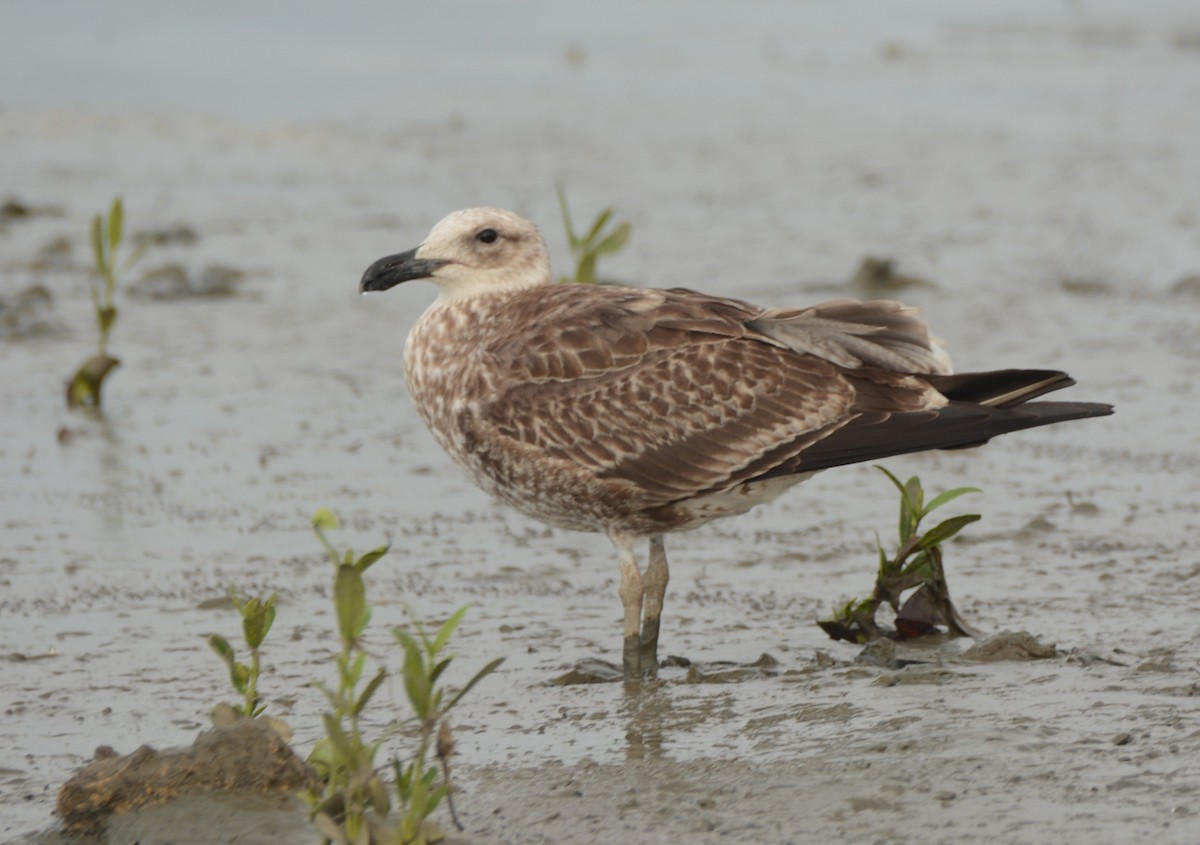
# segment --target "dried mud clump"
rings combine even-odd
[[[62,786],[56,807],[67,831],[75,835],[100,833],[110,817],[151,805],[164,803],[185,794],[224,791],[265,794],[297,791],[317,784],[313,772],[276,731],[256,720],[247,720],[201,733],[190,748],[158,751],[146,745],[123,757],[106,745],[98,748],[93,759]]]

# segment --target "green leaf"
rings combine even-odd
[[[583,239],[584,243],[591,246],[602,230],[614,213],[614,209],[610,207],[605,209],[597,216],[588,232]]]
[[[357,686],[362,677],[363,671],[365,667],[366,657],[366,653],[360,651],[349,665],[347,669],[347,684],[352,687]]]
[[[576,250],[580,245],[580,241],[575,234],[565,194],[563,187],[560,183],[556,183],[556,191],[560,207],[560,210],[568,240],[572,251]]]
[[[321,812],[313,816],[312,823],[322,838],[337,845],[349,845],[349,841],[340,825],[327,813]]]
[[[363,710],[371,698],[378,689],[386,677],[386,669],[381,668],[364,689],[358,700],[353,707],[352,714],[358,716]]]
[[[386,788],[378,775],[372,774],[366,783],[366,791],[371,804],[381,817],[386,818],[390,811],[391,807]]]
[[[344,564],[338,567],[334,585],[334,600],[340,635],[343,642],[354,642],[365,628],[370,615],[365,600],[365,588],[361,574],[353,565]]]
[[[269,632],[276,618],[275,595],[274,592],[263,605],[263,630],[260,642]]]
[[[913,535],[920,520],[920,483],[918,478],[914,476],[906,483],[901,483],[897,477],[881,465],[874,466],[884,473],[898,490],[901,496],[901,505],[898,529],[901,545]],[[914,499],[912,487],[916,489],[918,497]]]
[[[444,713],[451,709],[478,683],[484,678],[496,670],[506,659],[501,657],[490,662],[472,677],[462,689],[453,697],[449,703],[443,710]]]
[[[245,664],[236,662],[230,667],[231,681],[236,690],[240,693],[245,693],[251,674],[251,668]]]
[[[905,493],[905,487],[894,474],[881,465],[875,465],[873,466],[888,477],[903,497]]]
[[[409,812],[405,814],[401,821],[399,828],[399,841],[403,843],[411,843],[417,845],[417,840],[418,810],[414,807],[410,807]]]
[[[237,593],[236,588],[231,584],[228,589],[227,594],[236,610],[241,614],[244,615],[244,603]]]
[[[113,201],[110,211],[108,222],[108,244],[110,256],[115,253],[116,248],[122,240],[124,217],[122,198],[118,196]]]
[[[337,710],[341,708],[341,703],[337,694],[331,690],[325,685],[318,681],[314,681],[313,683],[326,697],[329,702],[331,707]]]
[[[944,492],[938,495],[925,506],[925,514],[929,513],[949,502],[963,495],[973,493],[982,493],[982,489],[975,487],[959,487]]]
[[[257,650],[261,645],[270,629],[276,616],[276,611],[274,606],[275,594],[265,601],[255,598],[250,599],[242,606],[243,622],[243,633],[248,646],[253,650]]]
[[[469,610],[469,605],[464,605],[449,618],[440,628],[435,636],[430,648],[431,653],[436,654],[444,647]]]
[[[936,552],[932,549],[926,549],[918,552],[903,568],[900,574],[903,578],[917,577],[924,581],[930,579],[933,575],[933,565],[932,555]]]
[[[206,639],[207,643],[214,652],[231,668],[235,660],[235,651],[225,638],[217,634],[211,634]]]
[[[440,677],[452,662],[452,658],[445,658],[437,663],[430,672],[430,680],[434,685]]]
[[[911,476],[905,484],[905,503],[914,521],[913,525],[914,531],[924,514],[923,506],[924,492],[918,476]]]
[[[417,644],[416,640],[403,628],[399,627],[393,627],[392,632],[394,637],[402,648],[407,651],[410,643],[415,647]]]
[[[313,514],[311,523],[314,528],[322,530],[331,530],[340,528],[341,524],[337,516],[332,510],[325,508],[320,508]]]
[[[118,312],[115,306],[102,306],[97,311],[97,320],[101,334],[107,334],[117,319]]]
[[[379,547],[361,556],[355,564],[360,573],[364,572],[373,564],[387,554],[390,549],[390,543]]]
[[[122,272],[127,272],[143,257],[153,243],[150,238],[142,238],[131,253],[121,265]]]
[[[424,776],[420,776],[412,778],[409,806],[411,815],[418,821],[426,817],[429,810],[427,802],[428,798],[428,782]]]
[[[415,641],[406,635],[403,643],[405,654],[403,673],[406,692],[414,713],[419,719],[424,720],[430,716],[430,705],[431,685],[425,670],[424,661]]]
[[[326,713],[322,716],[326,732],[326,736],[334,752],[341,757],[343,763],[348,764],[356,758],[350,740],[337,720],[332,714]]]
[[[614,231],[598,244],[593,247],[594,254],[598,256],[601,255],[614,253],[623,248],[630,239],[631,231],[631,225],[627,222],[623,222],[618,225]]]
[[[332,746],[327,738],[322,738],[315,743],[306,760],[307,763],[317,769],[319,775],[323,775],[329,771],[333,766]],[[323,767],[324,772],[320,771]]]
[[[923,535],[915,546],[917,550],[926,551],[944,542],[952,537],[967,525],[980,520],[982,515],[976,514],[968,514],[947,519]]]
[[[99,273],[106,276],[108,273],[108,264],[106,257],[103,236],[103,219],[101,214],[98,213],[93,216],[91,230],[91,241],[96,268]]]

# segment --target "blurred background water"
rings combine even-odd
[[[423,2],[276,0],[167,3],[133,0],[73,2],[5,1],[0,32],[0,103],[107,108],[201,110],[245,117],[434,120],[453,115],[550,117],[548,100],[562,120],[613,119],[605,107],[631,100],[658,104],[663,122],[685,118],[698,126],[788,114],[830,101],[889,114],[902,109],[921,119],[940,112],[983,118],[1004,107],[1009,85],[1026,83],[1019,64],[1024,55],[1062,51],[1054,30],[1072,26],[1097,60],[1181,36],[1195,38],[1200,15],[1190,0],[1097,0],[964,3],[947,0],[840,2],[835,0],[720,2],[552,2],[548,0]],[[1008,77],[972,78],[899,72],[882,77],[855,70],[864,58],[885,61],[920,54],[953,30],[962,51],[1011,61]],[[1081,91],[1139,83],[1118,73],[1080,73]],[[1011,41],[1000,49],[972,33],[1009,25]],[[1153,86],[1142,93],[1152,99],[1176,96],[1169,86]],[[1057,74],[1046,93],[1065,81]]]

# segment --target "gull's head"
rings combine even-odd
[[[512,212],[496,208],[473,208],[454,212],[437,223],[418,248],[380,259],[372,264],[363,275],[359,292],[382,291],[408,280],[427,278],[439,285],[443,301],[495,291],[515,290],[551,282],[551,273],[547,249],[543,238],[535,225]]]

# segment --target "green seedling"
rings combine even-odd
[[[390,768],[396,779],[389,790],[374,762],[387,735],[370,741],[363,736],[359,717],[388,675],[382,666],[364,683],[368,655],[360,643],[371,617],[363,576],[366,570],[389,551],[385,545],[356,558],[352,550],[339,554],[324,533],[341,526],[333,512],[323,509],[314,514],[312,526],[335,567],[333,594],[341,650],[337,659],[338,683],[336,689],[320,685],[332,709],[323,716],[325,736],[317,742],[308,760],[324,783],[323,791],[307,793],[314,824],[326,843],[363,845],[424,845],[444,839],[444,832],[428,818],[445,799],[452,812],[448,759],[453,746],[446,714],[480,680],[499,666],[503,659],[495,660],[477,673],[460,691],[452,692],[442,685],[442,676],[454,658],[443,653],[467,608],[460,609],[430,637],[419,622],[412,623],[416,636],[398,628],[393,633],[404,650],[403,677],[406,694],[419,730],[418,750],[406,762],[394,756]],[[440,766],[431,762],[431,752]]]
[[[402,670],[406,694],[410,708],[419,727],[419,742],[417,751],[405,765],[397,758],[392,759],[398,794],[401,798],[401,816],[398,827],[401,843],[424,843],[421,833],[422,821],[445,799],[457,827],[462,828],[454,811],[449,766],[449,758],[453,749],[453,740],[447,716],[450,710],[480,681],[503,663],[504,658],[497,658],[482,668],[460,689],[453,691],[441,685],[440,678],[453,661],[453,656],[444,654],[446,645],[469,609],[464,606],[443,623],[431,637],[419,621],[414,619],[411,626],[416,636],[400,627],[393,628],[393,635],[404,650],[405,657]],[[431,751],[437,760],[436,764],[430,761]]]
[[[117,255],[122,245],[124,233],[124,214],[122,198],[118,196],[113,201],[106,218],[101,212],[93,216],[90,232],[90,237],[96,273],[88,279],[99,337],[97,354],[87,359],[77,370],[67,384],[66,397],[68,407],[87,409],[99,414],[102,408],[102,388],[109,373],[119,364],[119,360],[108,354],[108,340],[118,316],[115,297],[119,277],[124,275],[143,255],[150,242],[145,239],[131,251],[123,262],[118,262]]]
[[[258,685],[260,674],[260,648],[274,621],[276,615],[274,594],[265,600],[258,598],[240,599],[234,589],[230,588],[229,594],[232,602],[242,617],[243,636],[250,653],[250,664],[237,661],[235,651],[226,639],[217,634],[210,634],[206,640],[215,653],[226,663],[233,688],[243,697],[243,704],[232,708],[238,713],[251,718],[258,717],[266,708],[258,693]]]
[[[921,534],[921,523],[930,513],[962,495],[982,492],[976,487],[959,487],[944,492],[925,503],[925,493],[918,477],[914,476],[903,483],[885,468],[877,466],[900,492],[899,540],[895,551],[890,557],[876,537],[879,565],[875,588],[870,598],[851,601],[834,611],[833,619],[820,621],[818,625],[832,638],[862,643],[884,636],[875,620],[876,612],[885,602],[897,613],[895,638],[909,638],[932,632],[937,624],[943,624],[954,635],[973,636],[976,632],[964,622],[951,602],[942,563],[942,544],[953,537],[969,524],[981,519],[980,514],[967,514],[949,518]],[[914,592],[902,603],[903,594],[915,588]]]
[[[563,276],[559,281],[591,284],[597,282],[596,267],[598,258],[603,255],[616,253],[626,245],[631,235],[631,226],[626,220],[605,231],[615,212],[613,208],[606,208],[596,217],[588,231],[582,235],[577,234],[574,228],[565,194],[561,184],[556,187],[563,222],[575,266],[574,278]]]

